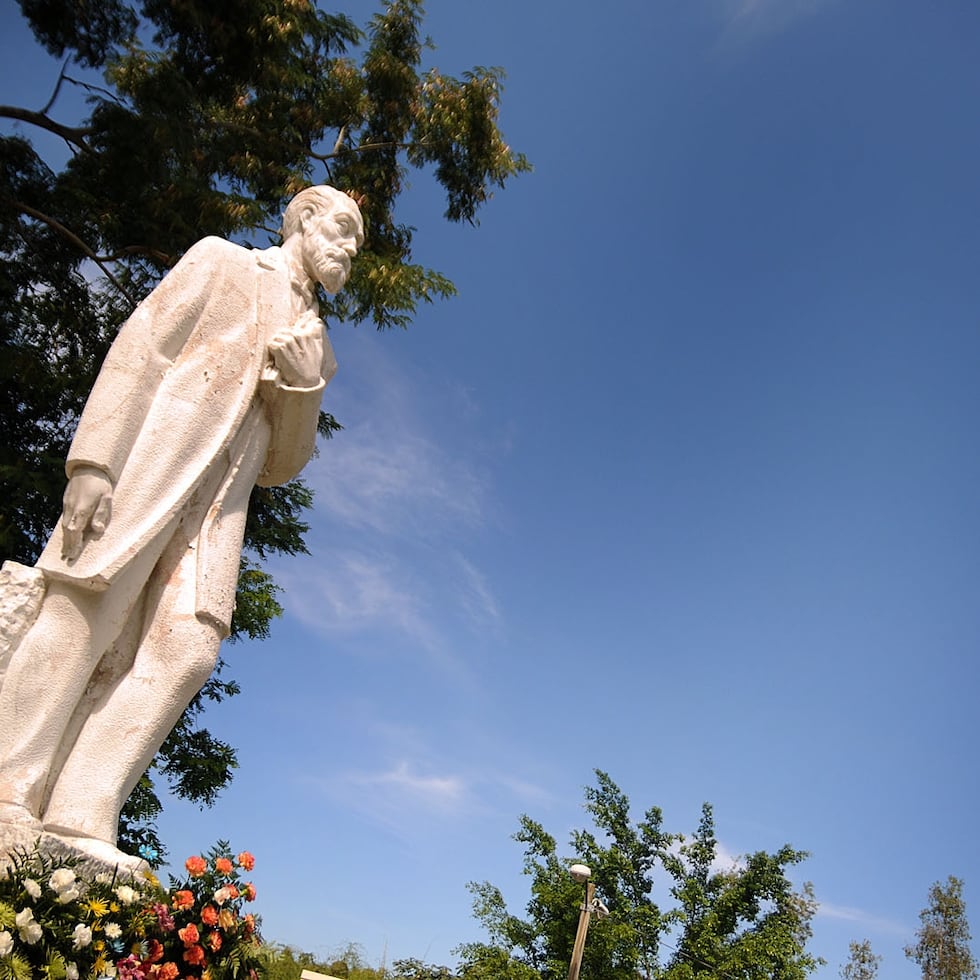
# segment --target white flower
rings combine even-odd
[[[113,876],[107,872],[99,872],[94,879],[95,883],[105,885],[110,884],[113,879]]]
[[[52,873],[49,882],[51,888],[57,893],[63,892],[73,887],[75,883],[75,872],[68,868],[60,868]]]
[[[13,949],[13,938],[10,932],[4,930],[0,932],[0,958],[10,955]]]
[[[66,980],[79,980],[79,973],[77,965],[73,962],[69,962],[66,966]]]
[[[139,897],[139,893],[134,889],[127,885],[120,885],[116,890],[116,894],[120,901],[125,905],[130,905],[137,901]]]
[[[23,881],[25,890],[32,899],[36,899],[40,897],[42,889],[40,884],[35,879],[28,878]]]
[[[79,888],[74,886],[59,892],[56,897],[56,901],[61,904],[67,904],[75,900],[80,897],[80,892]]]
[[[231,897],[231,890],[225,886],[216,890],[213,896],[214,901],[220,906]]]
[[[113,940],[118,939],[122,933],[122,927],[117,923],[111,922],[106,924],[104,931],[106,938]]]
[[[42,926],[34,919],[33,910],[27,907],[15,915],[15,923],[21,940],[25,943],[31,945],[35,943],[41,938],[42,932]]]
[[[73,934],[73,948],[79,949],[90,944],[92,939],[92,928],[80,923],[76,925]]]

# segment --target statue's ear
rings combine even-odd
[[[305,231],[311,218],[316,214],[316,208],[309,205],[302,208],[299,216],[298,227],[301,232]]]

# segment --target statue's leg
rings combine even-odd
[[[44,788],[72,715],[103,653],[115,640],[139,598],[139,582],[130,575],[127,581],[98,593],[67,582],[51,581],[36,621],[11,658],[0,696],[0,801],[39,815]]]
[[[142,637],[132,666],[101,699],[88,716],[52,790],[44,817],[45,829],[60,834],[115,843],[119,813],[134,786],[189,702],[206,682],[216,662],[224,629],[195,615],[195,551],[182,529],[178,529],[149,580],[146,598]]]

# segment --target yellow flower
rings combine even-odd
[[[93,971],[95,975],[97,975],[104,972],[107,965],[107,961],[105,957],[104,953],[100,953],[93,964]]]
[[[96,950],[101,952],[105,947],[105,942],[101,940],[97,940],[93,942],[93,948]]]
[[[108,905],[104,901],[97,899],[93,899],[86,902],[87,907],[91,914],[97,918],[104,916],[108,913],[109,909]]]
[[[109,906],[110,911],[115,914],[119,912],[121,907],[118,902],[112,901]]]
[[[153,872],[149,870],[145,870],[143,873],[144,877],[151,885],[155,887],[159,887],[160,883],[159,879]]]

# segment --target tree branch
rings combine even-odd
[[[325,162],[332,159],[336,159],[345,152],[354,152],[358,153],[366,151],[388,148],[406,149],[416,145],[421,145],[413,141],[409,142],[400,142],[394,141],[369,144],[363,144],[359,146],[346,148],[338,150],[339,140],[335,146],[334,151],[328,154],[318,154],[311,151],[310,155],[316,159]]]
[[[25,214],[47,225],[63,237],[77,248],[100,268],[107,278],[122,294],[134,308],[139,304],[133,297],[118,280],[111,270],[107,267],[105,259],[97,255],[86,243],[65,226],[53,218],[19,201],[13,201],[15,205],[21,213]]]
[[[55,86],[51,96],[46,104],[40,111],[41,115],[46,115],[53,105],[56,100],[62,85],[66,77],[65,72],[71,58],[66,58],[60,72]]]
[[[0,105],[0,116],[30,123],[57,135],[86,152],[92,152],[84,138],[94,132],[90,127],[69,127],[52,120],[43,112],[38,112],[8,105]]]

